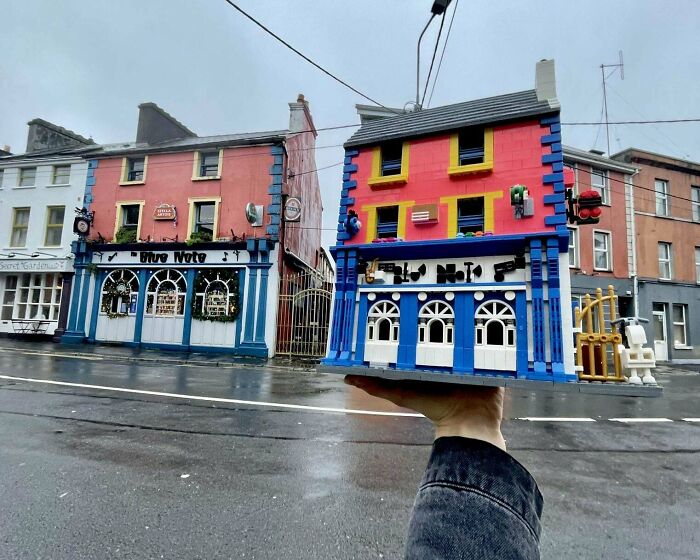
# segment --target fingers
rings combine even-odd
[[[351,375],[345,377],[345,383],[356,387],[364,391],[373,396],[386,399],[400,406],[404,398],[405,391],[402,384],[406,382],[385,379],[381,378]]]

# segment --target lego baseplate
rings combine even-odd
[[[358,375],[395,380],[404,380],[438,382],[480,386],[503,387],[532,391],[545,391],[619,396],[642,397],[660,397],[664,390],[659,386],[646,385],[642,386],[622,383],[574,382],[566,383],[547,381],[520,379],[481,375],[455,374],[386,368],[350,366],[338,366],[321,364],[316,367],[318,372],[345,375]]]

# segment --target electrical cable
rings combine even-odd
[[[231,0],[223,0],[228,4],[267,33],[303,59],[333,79],[364,98],[381,107],[390,111],[394,111],[365,94],[324,68],[307,56],[302,53],[249,14],[237,5]]]
[[[429,107],[435,90],[435,88],[441,68],[447,44],[448,43],[452,27],[455,16],[459,2],[459,0],[456,0],[446,37],[441,54],[438,66],[433,83],[428,101],[427,107]]]
[[[443,13],[439,29],[430,65],[428,74],[426,80],[423,94],[421,100],[420,106],[422,106],[424,102],[428,87],[433,68],[433,67],[437,52],[441,35],[445,20],[445,15],[443,11]]]
[[[647,124],[670,123],[677,123],[700,122],[700,118],[688,118],[684,119],[667,119],[627,121],[610,121],[606,124],[614,125],[619,124],[629,125],[634,124]],[[600,122],[561,122],[560,125],[573,126],[598,126]]]

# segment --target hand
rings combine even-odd
[[[434,382],[405,381],[391,380],[373,377],[347,375],[344,383],[360,388],[371,395],[388,400],[401,407],[406,407],[422,414],[432,421],[435,426],[435,438],[451,436],[467,437],[489,442],[505,451],[506,447],[500,428],[503,410],[504,388],[462,385]]]

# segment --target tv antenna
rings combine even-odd
[[[624,80],[624,64],[622,51],[620,49],[619,54],[619,64],[600,64],[602,79],[604,112],[606,132],[607,148],[607,155],[610,156],[610,147],[608,115],[606,88],[606,79],[612,76],[618,68],[619,70],[621,80]],[[605,73],[607,68],[613,68],[613,71],[606,77]]]

